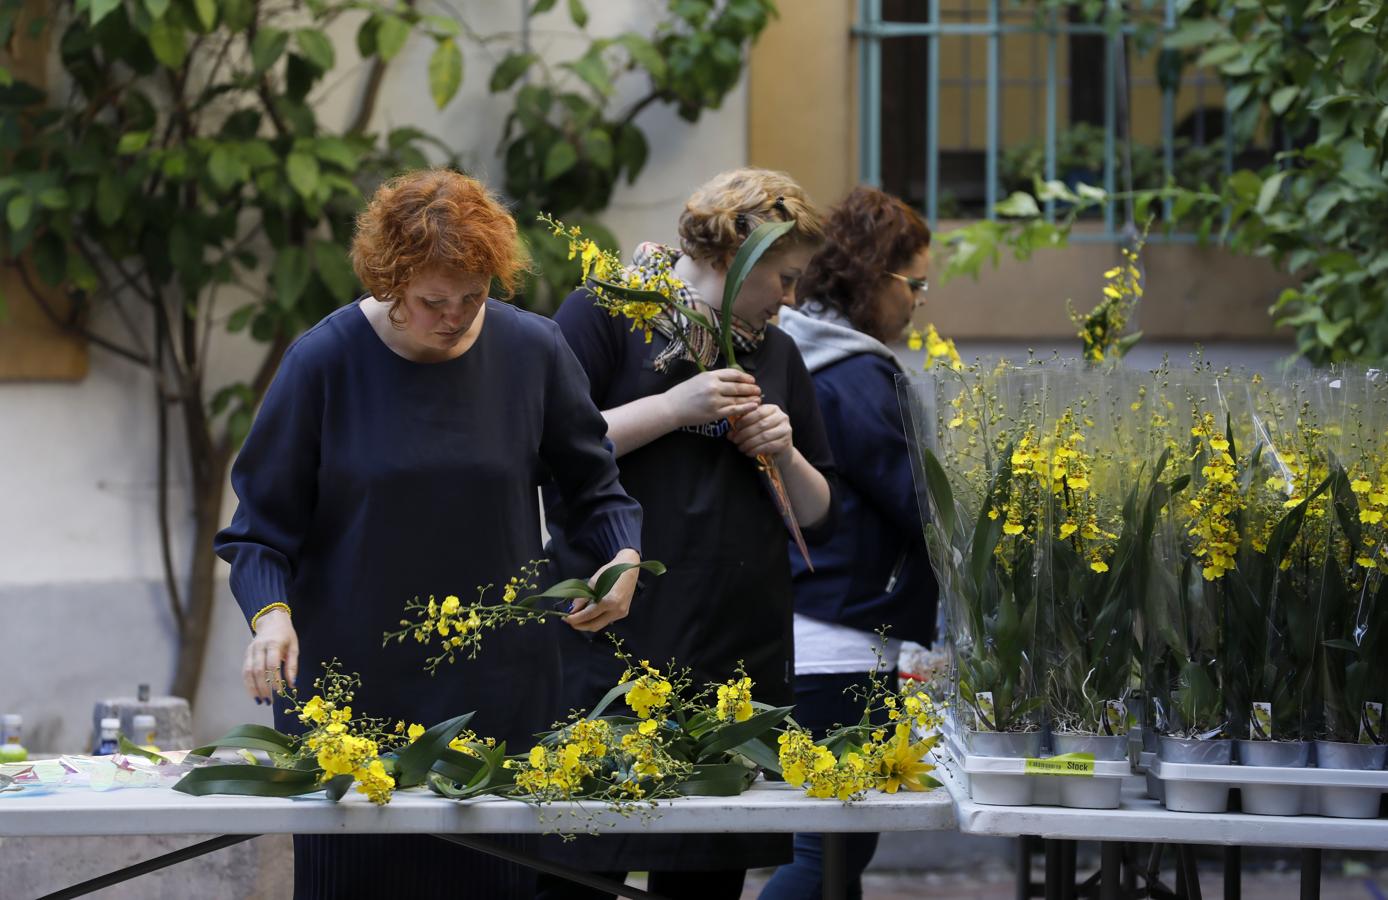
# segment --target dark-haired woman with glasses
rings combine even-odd
[[[790,555],[793,575],[795,659],[795,717],[820,737],[835,724],[857,722],[863,708],[853,688],[864,689],[883,652],[882,675],[893,679],[902,638],[928,644],[933,637],[937,591],[927,556],[895,387],[902,365],[886,344],[899,338],[927,291],[930,231],[919,215],[900,200],[875,188],[858,187],[833,211],[827,224],[825,241],[800,280],[798,309],[782,311],[779,326],[794,339],[809,369],[839,475],[840,519],[831,538],[810,548],[816,566],[812,573],[792,548]],[[822,878],[822,835],[796,834],[794,863],[779,868],[760,896],[765,900],[819,896]],[[849,897],[861,897],[860,876],[876,849],[877,834],[848,834]],[[885,648],[877,632],[889,628]]]

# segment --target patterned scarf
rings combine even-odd
[[[654,358],[652,368],[663,373],[676,360],[692,361],[706,370],[714,365],[721,351],[718,336],[693,323],[681,312],[669,308],[650,320],[651,328],[669,340],[669,345]],[[673,271],[675,264],[682,255],[681,251],[653,242],[645,242],[638,247],[633,257],[632,267],[645,277]],[[732,325],[732,340],[737,353],[750,353],[759,348],[765,338],[766,328],[755,329],[734,315]],[[716,329],[719,325],[720,315],[719,310],[705,303],[694,289],[686,285],[677,291],[677,299],[684,306],[701,309]]]

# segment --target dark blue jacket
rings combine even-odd
[[[895,384],[900,367],[884,345],[846,326],[842,319],[828,321],[785,310],[780,326],[795,338],[811,374],[838,473],[839,518],[832,536],[809,547],[816,571],[810,572],[792,546],[790,551],[796,613],[870,632],[887,626],[890,636],[927,644],[934,638],[938,589],[928,558]]]

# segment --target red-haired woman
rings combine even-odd
[[[830,213],[823,245],[811,261],[799,286],[800,305],[781,314],[780,327],[793,338],[810,372],[839,475],[840,521],[831,539],[811,548],[816,570],[809,572],[793,547],[789,551],[793,575],[795,664],[795,718],[819,735],[837,723],[855,722],[862,713],[858,696],[877,664],[881,628],[889,629],[884,664],[894,671],[902,638],[928,644],[934,632],[937,588],[929,565],[895,387],[901,365],[886,344],[900,336],[925,294],[931,232],[919,215],[900,200],[875,188],[857,187]],[[760,896],[765,900],[818,896],[821,890],[822,854],[819,834],[796,834],[794,863],[778,870]],[[846,838],[851,897],[861,896],[858,877],[875,852],[877,834],[854,834]]]
[[[410,173],[382,186],[358,220],[351,260],[369,295],[328,315],[290,346],[233,469],[232,483],[240,503],[232,522],[217,538],[216,551],[231,564],[231,589],[255,632],[244,661],[245,686],[256,702],[272,702],[275,679],[313,678],[334,657],[363,680],[352,705],[366,714],[427,724],[474,709],[473,729],[521,747],[556,714],[559,659],[555,628],[529,628],[492,633],[477,660],[459,662],[435,679],[425,675],[415,644],[382,646],[382,633],[398,628],[404,602],[415,596],[458,594],[505,579],[542,553],[536,485],[552,477],[579,518],[576,533],[594,559],[637,562],[641,512],[620,486],[603,419],[589,398],[583,373],[555,323],[487,297],[493,281],[509,293],[520,269],[514,220],[481,183],[455,172],[436,170]],[[530,897],[534,890],[532,873],[426,836],[296,836],[295,896],[302,897],[453,897],[461,890],[488,897]],[[633,570],[597,605],[577,610],[565,620],[576,630],[596,630],[625,615],[636,581]],[[275,709],[277,724],[294,729],[283,709]]]

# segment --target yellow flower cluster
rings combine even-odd
[[[352,732],[353,722],[352,708],[344,703],[351,700],[351,681],[330,668],[325,679],[319,679],[318,686],[324,690],[296,708],[300,722],[312,726],[305,738],[304,746],[313,755],[322,771],[321,781],[325,783],[337,776],[350,775],[357,781],[357,790],[377,804],[388,803],[395,784],[393,777],[388,774],[379,756],[380,747],[376,740]],[[417,725],[410,728],[410,741],[414,739],[425,730]]]
[[[515,602],[535,589],[541,561],[530,561],[502,587],[500,602],[486,602],[493,585],[479,586],[476,600],[466,605],[456,596],[448,595],[440,602],[431,595],[425,603],[417,597],[406,603],[405,612],[415,614],[414,622],[407,618],[398,621],[402,629],[384,634],[383,642],[403,642],[408,636],[421,644],[432,645],[439,651],[426,662],[425,667],[432,675],[444,662],[453,663],[459,654],[475,658],[485,632],[509,623],[522,624],[541,619],[554,612]]]
[[[1093,363],[1103,362],[1121,338],[1132,310],[1143,295],[1141,275],[1137,265],[1142,243],[1135,249],[1122,248],[1123,263],[1104,272],[1105,283],[1100,303],[1085,316],[1071,310],[1070,317],[1079,328],[1077,335],[1082,340],[1084,360]]]
[[[571,797],[580,790],[584,780],[593,776],[598,770],[600,762],[609,751],[611,732],[607,721],[600,719],[576,721],[569,729],[565,739],[552,746],[537,745],[531,749],[527,761],[516,775],[516,785],[529,793],[547,799],[563,799]]]
[[[924,790],[931,786],[924,778],[934,767],[923,759],[934,743],[934,737],[914,742],[909,722],[902,721],[895,724],[891,738],[887,739],[885,730],[875,730],[868,741],[837,758],[825,747],[815,743],[809,733],[797,728],[787,729],[778,739],[778,757],[785,781],[795,787],[804,787],[808,796],[819,798],[836,798],[845,802],[861,796],[871,788],[893,793],[903,787],[912,791]]]
[[[1203,579],[1216,581],[1233,568],[1241,539],[1236,518],[1246,506],[1246,500],[1239,488],[1235,461],[1230,452],[1229,441],[1219,429],[1212,413],[1197,415],[1191,434],[1196,440],[1195,458],[1205,454],[1205,463],[1201,469],[1202,482],[1198,490],[1187,503],[1190,519],[1188,534],[1196,540],[1191,554],[1201,561]]]
[[[497,740],[493,737],[482,738],[470,729],[466,729],[449,742],[449,749],[471,756],[481,758],[474,746],[479,744],[485,747],[494,749]]]
[[[908,348],[913,351],[927,350],[923,369],[928,370],[937,365],[947,365],[955,371],[963,370],[963,362],[952,339],[942,338],[933,324],[928,324],[924,335],[913,328],[908,336]]]
[[[635,669],[627,668],[618,684],[625,684],[635,678],[635,682],[625,698],[628,705],[642,719],[647,719],[656,713],[662,712],[669,704],[673,686],[670,681],[663,676],[659,670],[651,666],[648,660],[641,660],[639,666],[644,672],[638,676]]]
[[[659,735],[659,723],[652,719],[645,719],[638,724],[637,728],[628,732],[622,736],[620,743],[621,749],[631,757],[631,772],[641,778],[659,779],[664,777],[668,763]],[[620,785],[628,795],[639,797],[644,795],[645,791],[635,779],[627,779]]]
[[[1376,474],[1371,466],[1359,466],[1351,473],[1350,488],[1358,499],[1361,530],[1361,549],[1355,560],[1356,565],[1366,570],[1388,574],[1388,514],[1388,465],[1388,457],[1377,466]]]
[[[642,330],[648,343],[652,338],[652,321],[666,311],[666,306],[686,287],[668,265],[637,267],[624,266],[616,252],[602,248],[593,240],[584,236],[580,227],[566,225],[553,217],[543,214],[538,218],[550,227],[553,235],[568,240],[568,259],[581,259],[583,282],[612,317],[622,316],[631,321],[633,331]],[[603,284],[589,283],[591,280],[638,292],[651,292],[664,299],[636,298],[613,291]]]
[[[1035,426],[1028,426],[1014,445],[1009,460],[1012,478],[1008,480],[1005,491],[1000,491],[988,513],[990,519],[1003,518],[1003,533],[1010,537],[1024,537],[1042,518],[1041,508],[1047,495],[1056,498],[1055,532],[1058,539],[1070,541],[1086,558],[1092,571],[1102,573],[1109,570],[1107,561],[1117,537],[1108,527],[1100,507],[1102,498],[1092,493],[1095,458],[1083,449],[1086,438],[1080,427],[1094,424],[1088,418],[1080,420],[1072,410],[1066,410],[1057,420],[1050,434],[1037,438]]]
[[[719,686],[717,690],[717,698],[716,715],[719,720],[725,722],[742,722],[752,718],[753,712],[751,690],[753,683],[749,677],[744,676],[736,681],[730,680],[725,684]]]

